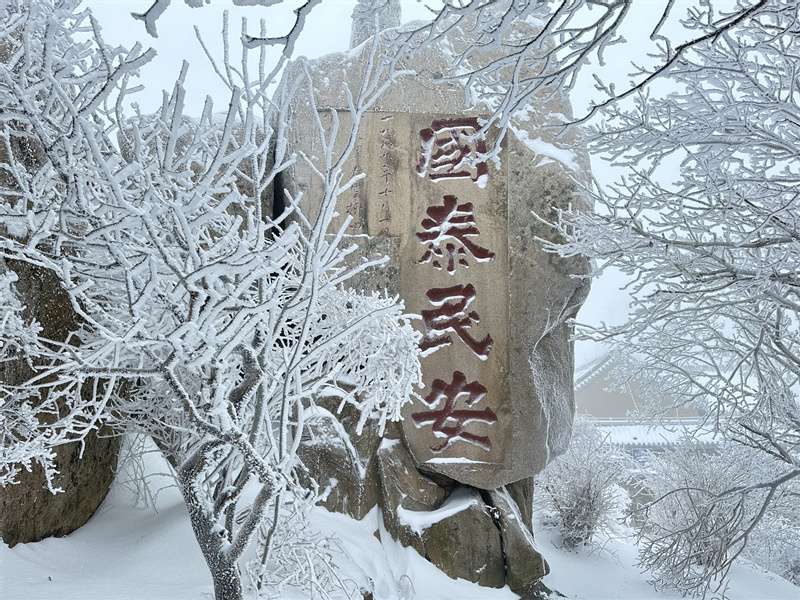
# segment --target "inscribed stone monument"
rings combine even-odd
[[[362,118],[353,152],[343,168],[343,177],[364,176],[339,196],[332,232],[347,222],[348,241],[358,244],[361,257],[388,256],[388,265],[355,282],[360,289],[401,295],[408,313],[419,315],[424,386],[415,400],[404,407],[403,422],[358,451],[376,455],[381,492],[376,494],[386,528],[393,537],[416,548],[452,576],[478,580],[465,564],[482,565],[481,584],[496,586],[507,582],[522,591],[548,571],[532,540],[530,517],[533,476],[567,447],[574,411],[572,391],[573,357],[568,320],[576,313],[588,291],[586,262],[545,254],[536,238],[552,239],[556,233],[533,216],[552,221],[557,209],[580,203],[572,178],[580,160],[542,131],[542,114],[569,113],[568,108],[554,101],[532,107],[512,124],[493,161],[486,158],[497,140],[480,132],[487,109],[464,107],[464,88],[454,82],[437,82],[450,62],[443,45],[431,45],[401,66],[414,71],[380,96]],[[337,151],[344,148],[352,121],[345,86],[358,91],[366,72],[372,40],[346,53],[330,55],[307,64],[314,84],[305,83],[293,100],[289,124],[290,144],[309,157],[323,157],[318,122],[328,137],[338,123]],[[318,214],[323,187],[314,171],[299,160],[283,181],[310,220]],[[356,476],[349,483],[337,472],[337,484],[355,497],[370,486]],[[471,559],[458,559],[453,545],[472,539]],[[350,501],[353,516],[363,516],[369,506]],[[507,549],[498,567],[492,548]],[[336,502],[339,508],[348,492],[339,490]],[[304,70],[296,65],[290,77],[301,77]]]
[[[536,155],[511,133],[499,153],[499,166],[479,160],[482,149],[494,142],[477,138],[481,113],[466,113],[460,105],[464,92],[433,83],[429,74],[403,80],[383,95],[362,121],[354,151],[344,167],[344,176],[366,174],[339,198],[333,230],[351,218],[347,231],[361,246],[380,249],[390,257],[389,269],[398,274],[383,287],[401,296],[409,312],[422,316],[424,400],[407,406],[403,428],[405,440],[420,467],[487,490],[534,475],[567,446],[574,408],[572,397],[572,352],[566,320],[575,314],[586,292],[585,281],[572,277],[586,272],[586,265],[578,259],[561,259],[544,253],[534,238],[554,235],[530,213],[552,219],[552,208],[578,202],[565,167],[546,156]],[[332,56],[317,60],[312,69],[325,74],[326,87],[317,90],[316,109],[328,132],[332,124],[331,111],[337,111],[340,131],[349,131],[350,119],[342,89],[346,80],[357,89],[362,57]],[[296,103],[291,134],[296,147],[310,156],[321,156],[312,108],[302,100]],[[314,218],[322,188],[316,179],[299,163],[287,180],[291,192],[303,192],[302,208]],[[419,56],[419,65],[442,63],[441,55],[436,62]],[[523,133],[539,126],[530,118]]]

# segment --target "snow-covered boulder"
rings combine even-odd
[[[360,521],[378,503],[380,494],[380,481],[377,450],[382,441],[375,427],[365,427],[360,434],[356,431],[360,416],[354,407],[347,405],[337,414],[338,398],[318,398],[315,406],[308,410],[302,441],[298,448],[297,455],[302,465],[299,471],[302,484],[308,488],[316,486],[320,499],[318,503],[331,511],[346,514]]]
[[[400,294],[409,313],[419,315],[424,388],[405,406],[397,440],[378,451],[382,492],[379,499],[388,531],[407,545],[412,545],[451,575],[495,583],[493,562],[496,558],[514,586],[521,590],[546,573],[546,565],[533,544],[530,528],[531,478],[567,448],[574,413],[572,348],[569,323],[588,293],[587,264],[581,259],[564,259],[544,253],[537,238],[552,239],[556,232],[543,221],[554,221],[558,209],[581,203],[574,180],[583,174],[586,160],[557,142],[553,131],[542,128],[553,114],[569,116],[569,107],[554,99],[531,106],[513,118],[503,141],[492,129],[485,135],[480,129],[491,109],[486,106],[465,107],[463,85],[441,81],[459,44],[468,42],[465,31],[458,31],[395,66],[404,73],[362,113],[351,113],[351,96],[369,89],[378,55],[392,53],[388,42],[368,39],[355,49],[290,66],[288,90],[295,92],[286,119],[290,149],[299,160],[285,172],[282,183],[312,221],[322,206],[326,145],[335,156],[351,147],[342,167],[342,183],[330,234],[345,226],[347,241],[357,246],[353,261],[383,254],[389,258],[385,268],[368,270],[356,284],[359,290]],[[400,516],[413,514],[419,523],[453,501],[454,494],[467,494],[476,507],[450,513],[445,521],[431,520],[428,527],[414,530]],[[459,543],[470,544],[468,565],[485,569],[463,574],[451,564]],[[502,543],[512,552],[503,563]],[[379,87],[385,75],[377,74],[373,82]]]

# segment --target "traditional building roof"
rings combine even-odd
[[[681,419],[653,425],[636,423],[619,420],[599,420],[597,424],[602,431],[608,435],[606,442],[611,445],[622,448],[663,448],[677,445],[690,439],[696,443],[704,445],[715,445],[716,441],[713,432],[707,428],[703,428],[700,419]],[[699,428],[700,432],[695,433]]]
[[[697,414],[686,409],[676,411],[673,419],[656,423],[645,423],[632,419],[631,415],[651,399],[647,397],[646,387],[634,378],[627,382],[620,382],[615,376],[615,370],[619,363],[612,354],[606,354],[576,369],[575,382],[576,413],[593,416],[601,430],[607,434],[607,443],[638,457],[641,453],[663,450],[690,440],[704,451],[711,451],[717,442],[710,428],[704,428],[702,421]],[[664,405],[669,406],[671,402],[667,399]]]

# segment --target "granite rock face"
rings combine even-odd
[[[386,268],[369,271],[352,284],[362,292],[383,291],[401,296],[409,313],[421,315],[423,385],[419,398],[407,404],[401,421],[375,449],[380,492],[376,498],[387,534],[418,551],[451,576],[466,578],[487,586],[509,585],[522,593],[549,571],[532,536],[533,477],[568,446],[573,416],[573,356],[569,323],[588,293],[588,265],[581,259],[564,259],[542,252],[540,239],[552,239],[556,232],[536,217],[552,222],[558,209],[581,204],[574,180],[582,178],[587,160],[559,144],[542,125],[553,112],[569,115],[569,107],[556,101],[532,105],[515,118],[502,142],[490,129],[484,138],[479,128],[488,108],[464,108],[464,87],[440,80],[465,33],[455,31],[447,43],[427,47],[398,68],[413,70],[414,75],[401,77],[362,114],[352,152],[342,169],[344,180],[359,174],[364,176],[339,196],[331,232],[346,225],[345,235],[359,247],[355,261],[382,253],[389,258]],[[353,120],[345,88],[360,89],[374,43],[368,42],[346,53],[329,55],[289,71],[295,81],[308,73],[291,102],[288,131],[290,147],[322,165],[321,133],[328,137],[339,126],[333,149],[344,150]],[[315,171],[300,160],[284,174],[283,183],[311,221],[319,214],[323,187]],[[496,161],[486,158],[499,141]],[[372,475],[357,474],[365,483]]]
[[[320,504],[330,510],[345,513],[362,520],[373,507],[379,507],[384,532],[407,547],[412,547],[451,577],[466,579],[487,587],[509,587],[522,594],[550,570],[535,544],[532,531],[533,479],[529,478],[491,491],[479,489],[436,474],[426,475],[417,468],[401,437],[399,424],[390,424],[382,439],[374,433],[355,434],[357,415],[346,407],[341,426],[334,423],[334,413],[324,409],[319,418],[312,419],[307,440],[301,445],[300,456],[307,474],[324,490]],[[346,440],[348,434],[353,434],[354,444]]]
[[[121,440],[111,432],[103,429],[86,437],[83,445],[76,443],[55,448],[55,463],[59,473],[53,485],[65,491],[54,495],[47,489],[44,471],[35,463],[30,471],[22,470],[15,485],[0,487],[0,538],[8,545],[38,541],[46,537],[67,535],[81,526],[90,518],[108,493],[114,474]],[[63,342],[79,327],[78,319],[65,292],[61,289],[58,278],[51,271],[22,262],[0,259],[0,271],[12,270],[18,278],[13,288],[24,307],[25,320],[35,319],[41,327],[41,335],[52,340]],[[0,163],[8,161],[7,151],[29,172],[37,171],[46,161],[45,150],[31,138],[23,135],[12,135],[10,148],[0,145]],[[30,365],[24,357],[0,364],[0,378],[11,385],[22,385],[34,376],[36,364]],[[0,171],[0,187],[13,190],[17,183],[6,168]],[[3,223],[0,227],[0,235],[9,235]],[[0,56],[7,50],[0,44]]]
[[[448,495],[448,490],[440,486],[432,479],[419,472],[416,468],[411,457],[400,439],[385,439],[378,451],[378,463],[381,487],[380,503],[384,526],[393,539],[400,541],[405,546],[414,547],[420,554],[425,555],[425,546],[421,531],[407,523],[400,517],[407,511],[420,512],[424,513],[434,511],[441,507]]]
[[[336,414],[338,399],[323,398],[317,401],[317,406],[309,419],[297,454],[304,468],[300,474],[302,484],[309,488],[317,486],[321,497],[320,504],[331,511],[347,514],[356,519],[362,519],[378,502],[380,491],[378,446],[382,443],[375,427],[365,427],[360,434],[356,431],[359,415],[352,405],[345,406],[340,413]]]
[[[493,510],[484,503],[478,490],[465,486],[459,486],[438,511],[415,516],[429,520],[422,533],[424,545],[424,555],[434,564],[451,577],[466,579],[486,587],[500,588],[506,584],[504,555],[501,534],[495,522],[496,517]]]
[[[63,488],[63,493],[53,494],[46,488],[44,473],[37,464],[31,470],[20,473],[17,484],[0,488],[0,538],[8,545],[38,541],[46,537],[67,535],[87,522],[106,496],[113,479],[121,439],[105,429],[87,435],[83,448],[78,442],[56,448],[56,466],[59,471],[53,486]],[[24,312],[26,319],[36,318],[42,329],[42,335],[52,340],[65,341],[70,333],[76,331],[78,325],[69,300],[59,286],[58,279],[50,271],[23,263],[6,261],[1,268],[12,269],[19,278],[15,285],[15,291],[26,308]],[[5,362],[0,371],[0,377],[9,384],[23,384],[35,374],[25,359]],[[91,393],[88,385],[85,393]]]
[[[512,590],[523,590],[549,573],[549,567],[536,548],[533,537],[531,526],[525,523],[521,508],[514,500],[505,488],[487,492],[491,503],[494,508],[502,539],[505,559],[505,581]]]
[[[401,22],[401,9],[399,0],[359,0],[353,12],[353,22],[350,47],[356,47],[372,37],[378,32],[399,26]]]

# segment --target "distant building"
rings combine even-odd
[[[643,424],[632,420],[631,415],[643,407],[647,400],[643,385],[634,379],[627,383],[620,382],[614,375],[618,363],[611,354],[607,354],[576,369],[575,384],[576,413],[590,415],[596,419],[601,429],[608,434],[607,442],[631,455],[638,461],[643,461],[648,453],[662,451],[687,439],[701,423],[698,413],[689,409],[676,410],[673,418],[663,421],[658,425]],[[712,452],[716,444],[712,432],[694,435],[694,440]]]

